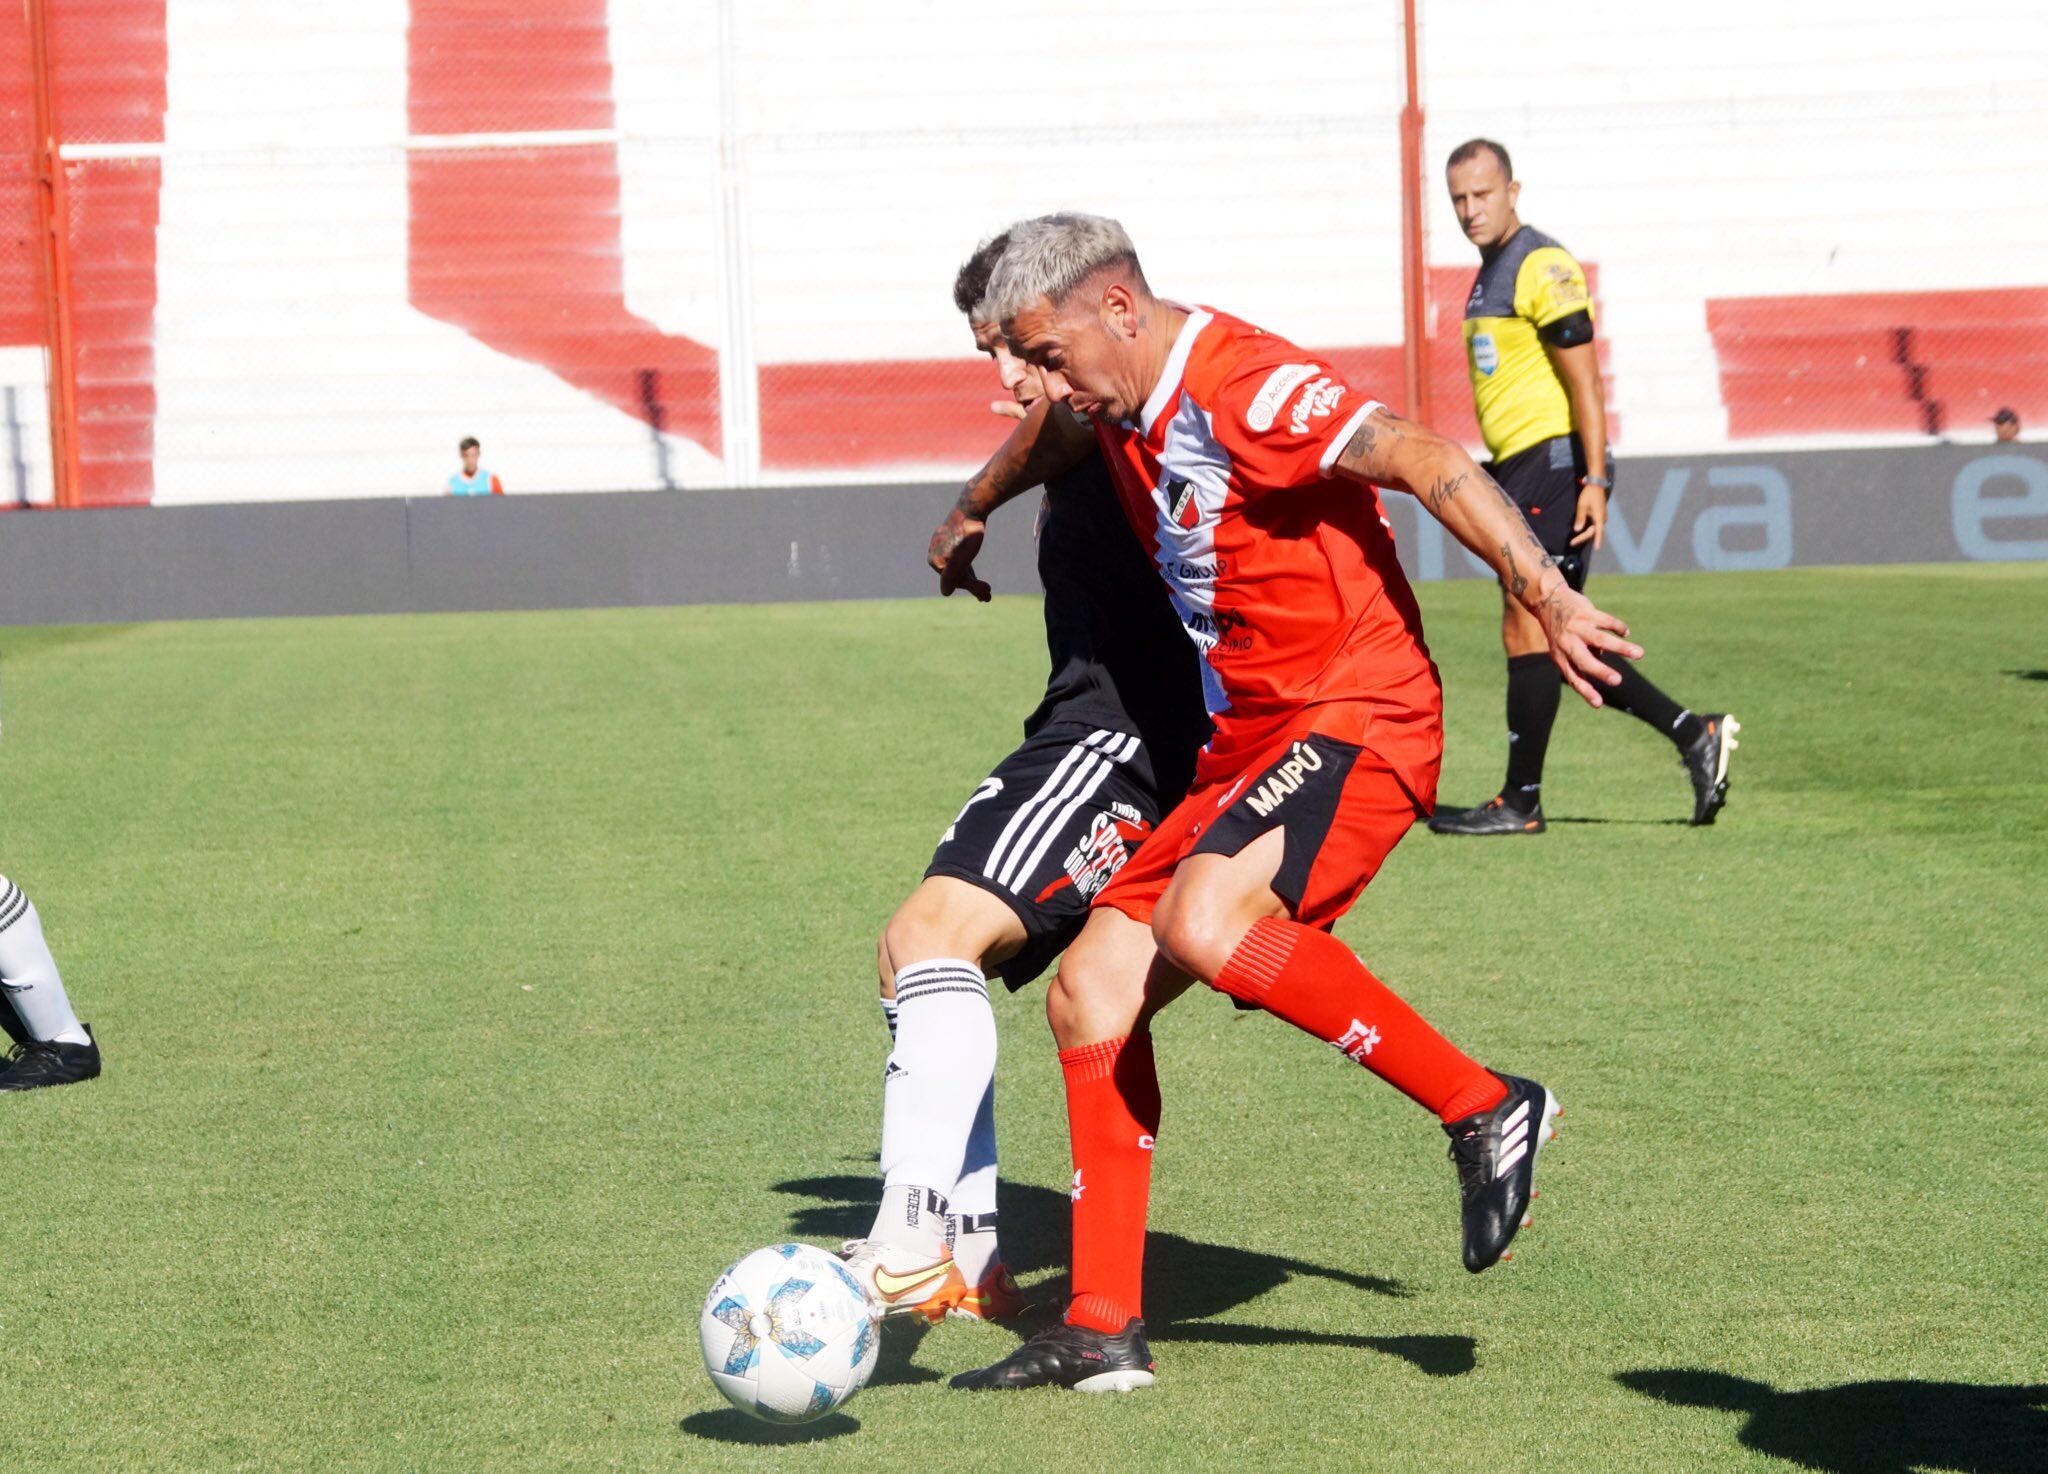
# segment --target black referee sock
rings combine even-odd
[[[1507,709],[1509,747],[1507,774],[1501,796],[1504,803],[1522,813],[1532,812],[1539,806],[1542,775],[1550,735],[1559,707],[1563,679],[1549,654],[1543,652],[1508,657]]]
[[[1697,741],[1704,729],[1699,718],[1675,702],[1645,677],[1628,660],[1603,651],[1600,658],[1623,677],[1619,685],[1599,688],[1607,704],[1636,717],[1664,735],[1683,751]]]

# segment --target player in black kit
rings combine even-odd
[[[882,1004],[893,1040],[885,1078],[882,1200],[870,1235],[844,1245],[846,1261],[881,1314],[997,1318],[1022,1306],[1000,1256],[996,1226],[997,1159],[993,1113],[996,1030],[985,979],[995,975],[1014,991],[1037,978],[1080,931],[1093,898],[1186,790],[1209,725],[1194,651],[1122,513],[1098,455],[1048,480],[1037,526],[1037,551],[1051,672],[1043,698],[1024,724],[1024,741],[981,782],[944,833],[921,883],[891,917],[878,943]],[[1038,372],[1009,354],[997,325],[976,317],[991,272],[1008,240],[1000,235],[978,247],[955,279],[954,298],[1010,395],[994,408],[1016,418],[1067,411],[1045,403]],[[991,591],[977,582],[969,590],[985,602]]]

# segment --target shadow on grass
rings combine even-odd
[[[775,1425],[755,1420],[731,1408],[696,1413],[680,1420],[679,1427],[681,1431],[694,1437],[722,1443],[765,1446],[813,1443],[857,1432],[861,1425],[856,1419],[844,1414],[833,1414],[814,1422],[794,1425]]]
[[[2000,674],[2023,680],[2042,682],[2048,682],[2048,669],[2005,669]]]
[[[1547,818],[1546,822],[1551,825],[1617,825],[1655,827],[1691,827],[1690,820],[1683,818],[1639,819],[1624,819],[1588,816],[1560,816]]]
[[[1473,1370],[1476,1363],[1476,1340],[1463,1335],[1370,1336],[1299,1331],[1217,1322],[1198,1322],[1167,1326],[1149,1339],[1162,1342],[1183,1342],[1246,1346],[1299,1345],[1367,1350],[1400,1358],[1427,1375],[1438,1377],[1460,1376]]]
[[[1359,1336],[1215,1322],[1208,1318],[1245,1306],[1295,1277],[1313,1277],[1374,1295],[1405,1299],[1412,1293],[1396,1280],[1285,1257],[1199,1241],[1156,1230],[1147,1235],[1147,1329],[1152,1340],[1244,1345],[1297,1345],[1353,1348],[1397,1356],[1432,1376],[1458,1375],[1473,1368],[1476,1343],[1464,1336]],[[1016,1269],[1066,1268],[1069,1261],[1070,1204],[1067,1193],[1039,1186],[1006,1182],[1002,1189],[1003,1241],[1006,1260]],[[777,1184],[776,1191],[817,1201],[791,1211],[791,1228],[798,1237],[846,1239],[868,1231],[878,1184],[872,1175],[840,1174],[790,1180]],[[910,1364],[927,1328],[912,1321],[892,1323],[873,1380],[875,1386],[938,1380],[938,1374]],[[1041,1324],[1066,1297],[1066,1286],[1057,1283],[1032,1290],[1042,1308],[1025,1329]]]
[[[1631,1390],[1676,1406],[1701,1407],[1748,1415],[1736,1436],[1743,1446],[1807,1468],[1837,1474],[1909,1474],[1921,1470],[1955,1471],[1959,1474],[2038,1474],[2048,1466],[2048,1386],[1984,1385],[1910,1380],[1854,1383],[1786,1393],[1762,1383],[1708,1369],[1625,1370],[1614,1379]]]

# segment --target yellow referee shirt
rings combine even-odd
[[[1544,349],[1537,330],[1574,313],[1593,311],[1585,273],[1574,257],[1555,241],[1525,224],[1481,267],[1467,304],[1463,330],[1477,418],[1489,453],[1496,462],[1574,430],[1571,402]]]

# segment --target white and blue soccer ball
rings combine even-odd
[[[880,1330],[858,1283],[836,1257],[811,1245],[784,1243],[754,1251],[724,1270],[706,1298],[700,1321],[700,1339],[706,1370],[719,1389],[742,1413],[781,1425],[811,1421],[841,1406],[870,1379],[877,1356]]]

